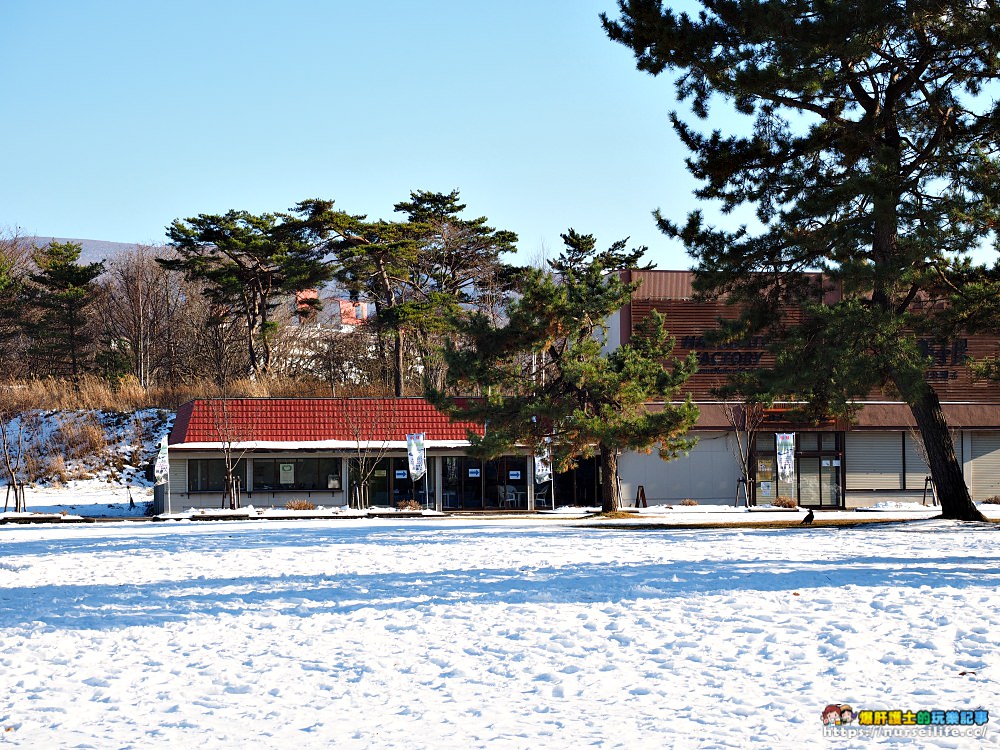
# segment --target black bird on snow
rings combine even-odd
[[[806,515],[801,522],[802,525],[808,525],[813,523],[814,517],[814,513],[812,509],[809,509]]]

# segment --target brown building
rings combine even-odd
[[[777,404],[765,414],[750,455],[752,472],[751,501],[763,505],[780,496],[793,497],[804,507],[858,507],[889,500],[931,502],[930,486],[921,443],[908,407],[887,394],[874,393],[862,403],[854,420],[834,420],[818,425],[788,422],[791,404]],[[667,464],[654,455],[622,456],[623,497],[633,497],[641,484],[648,502],[668,502],[691,498],[703,503],[734,502],[737,494],[743,495],[737,438],[727,407],[712,394],[731,374],[771,364],[763,336],[723,346],[708,344],[705,334],[717,327],[717,319],[736,317],[736,309],[723,303],[695,301],[689,271],[627,271],[627,280],[643,282],[630,301],[611,322],[608,346],[627,343],[636,325],[654,309],[665,316],[667,328],[676,340],[675,354],[682,357],[694,351],[699,359],[699,371],[687,384],[702,413],[694,432],[701,440],[689,456]],[[966,364],[968,358],[995,355],[999,339],[979,334],[947,342],[923,341],[935,364],[927,376],[940,397],[948,422],[954,430],[955,445],[968,485],[976,502],[1000,494],[1000,384],[975,378]]]

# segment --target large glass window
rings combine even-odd
[[[299,490],[316,491],[333,489],[340,475],[340,459],[330,458],[269,458],[265,459],[253,459],[253,491]]]
[[[188,492],[222,492],[225,484],[225,459],[188,459]],[[239,460],[234,468],[234,476],[239,479],[241,488],[246,486],[246,464],[245,460]]]
[[[445,509],[475,509],[483,507],[483,464],[479,460],[465,456],[448,456],[443,458],[442,475],[442,491],[443,505]]]
[[[369,460],[363,463],[356,459],[351,459],[349,466],[350,476],[350,501],[352,505],[387,506],[395,507],[400,503],[414,500],[422,505],[427,505],[426,496],[429,491],[433,503],[434,487],[432,461],[428,459],[428,473],[415,482],[410,475],[407,457],[386,457],[377,461]]]
[[[523,456],[504,456],[499,459],[488,462],[485,467],[486,483],[486,494],[490,505],[500,508],[527,509],[527,459]]]

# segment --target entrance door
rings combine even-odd
[[[836,459],[813,456],[808,457],[804,456],[799,458],[799,496],[798,503],[803,506],[826,507],[841,507],[840,496],[839,466],[833,466]]]
[[[762,505],[774,502],[779,497],[793,498],[799,505],[809,507],[843,507],[843,461],[843,433],[831,432],[803,432],[795,434],[795,453],[794,474],[786,478],[781,477],[777,469],[776,435],[772,433],[758,434],[754,462],[756,473],[754,485],[756,503]]]

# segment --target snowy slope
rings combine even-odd
[[[134,509],[129,509],[129,496],[138,505],[151,499],[152,482],[146,471],[155,458],[161,438],[169,433],[175,414],[162,409],[146,409],[133,412],[89,411],[31,411],[11,421],[6,427],[12,454],[16,457],[19,444],[24,455],[17,478],[26,484],[26,499],[29,510],[38,510],[40,505],[60,505],[68,507],[97,504],[105,507],[87,515],[135,515]],[[8,481],[4,474],[0,479],[0,493]]]

